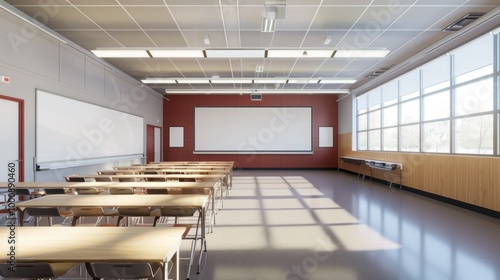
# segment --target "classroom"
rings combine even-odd
[[[0,256],[0,279],[257,279],[261,280],[332,279],[500,279],[500,52],[500,3],[495,0],[430,1],[426,0],[170,0],[38,1],[0,0]]]

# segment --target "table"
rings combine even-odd
[[[202,181],[213,180],[217,180],[222,181],[224,174],[168,174],[164,175],[158,174],[140,174],[118,175],[109,175],[87,174],[75,174],[71,175],[65,176],[65,178],[70,180],[80,178],[85,178],[99,180],[104,180],[117,182],[121,179],[129,179],[131,180],[136,179],[145,181],[153,179],[159,180],[158,179],[167,181],[168,180],[189,179],[193,179]]]
[[[15,184],[16,188],[50,189],[62,189],[66,188],[76,190],[79,188],[89,188],[110,189],[115,188],[154,189],[189,189],[194,190],[205,189],[207,188],[212,190],[210,198],[212,203],[211,224],[215,221],[215,214],[216,210],[215,205],[215,194],[216,190],[221,183],[219,181],[187,182],[165,181],[167,182],[16,182]],[[0,189],[7,189],[9,183],[5,182],[0,182]],[[223,199],[221,190],[219,199]]]
[[[165,195],[49,195],[17,203],[16,207],[18,210],[20,224],[23,225],[24,212],[26,208],[33,207],[111,207],[161,207],[165,206],[188,207],[199,208],[201,217],[201,244],[198,268],[200,269],[203,251],[206,251],[206,207],[208,203],[209,196],[200,194],[184,195],[170,195]]]
[[[168,279],[167,261],[172,261],[174,265],[170,275],[174,279],[179,279],[179,249],[184,228],[170,228],[160,227],[154,228],[96,227],[18,227],[15,232],[16,248],[16,262],[82,263],[99,262],[158,262],[163,264],[163,273],[164,279]],[[8,227],[1,227],[0,232],[0,239],[6,242],[0,242],[0,260],[3,264],[9,262],[7,254],[11,251],[7,242],[10,231]]]

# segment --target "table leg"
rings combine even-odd
[[[24,225],[24,210],[26,209],[19,209],[18,207],[18,213],[19,225],[22,226]]]
[[[179,280],[179,249],[177,249],[175,254],[173,255],[171,259],[172,263],[172,269],[169,274],[168,265],[168,261],[163,264],[163,279],[166,280],[171,280],[171,279],[175,280]]]
[[[201,239],[200,252],[198,264],[197,273],[198,275],[200,272],[201,265],[203,254],[203,252],[207,252],[205,235],[206,233],[205,229],[206,213],[206,207],[202,207],[201,210],[200,215],[202,215],[201,224]]]

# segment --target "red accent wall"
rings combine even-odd
[[[337,132],[338,122],[338,104],[336,95],[314,95],[263,95],[262,101],[251,101],[249,95],[168,95],[168,102],[165,98],[163,109],[164,114],[163,121],[164,128],[163,159],[167,161],[199,161],[220,160],[235,161],[235,168],[337,168],[338,162],[338,136]],[[194,146],[194,110],[195,106],[228,106],[232,107],[239,106],[311,106],[313,115],[313,154],[278,154],[274,155],[224,154],[193,154]],[[320,126],[334,126],[334,148],[318,148],[318,131]],[[184,148],[169,148],[169,128],[173,126],[184,126]]]

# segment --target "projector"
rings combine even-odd
[[[261,101],[262,99],[262,94],[258,93],[253,93],[250,95],[250,99],[253,101]]]

